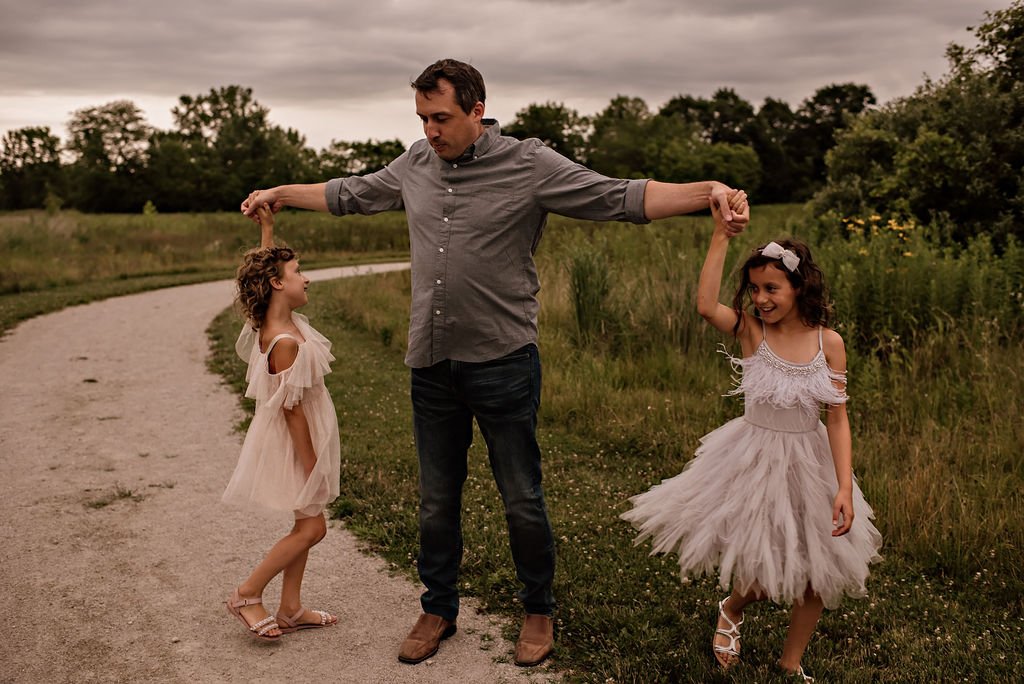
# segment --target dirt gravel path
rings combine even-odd
[[[206,369],[208,323],[231,302],[229,280],[124,296],[69,309],[22,323],[0,343],[0,592],[6,626],[0,639],[0,682],[501,682],[540,681],[545,672],[516,669],[496,618],[478,615],[471,601],[464,604],[458,631],[432,660],[413,667],[396,662],[397,648],[418,614],[418,587],[404,578],[389,576],[384,560],[360,552],[358,543],[339,523],[333,523],[326,539],[311,554],[303,593],[308,607],[329,609],[341,617],[337,628],[296,633],[270,645],[252,640],[222,606],[225,597],[291,523],[277,516],[259,517],[222,505],[218,499],[234,466],[242,437],[234,428],[241,416],[237,398]],[[314,279],[343,277],[405,267],[396,264],[306,272]],[[274,609],[280,580],[271,583],[265,597]]]

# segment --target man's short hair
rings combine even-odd
[[[485,102],[485,88],[483,78],[479,71],[469,64],[453,59],[448,58],[440,60],[429,66],[410,85],[418,92],[426,94],[439,90],[439,79],[444,79],[451,83],[455,93],[455,98],[461,109],[467,114],[471,112],[476,102]]]

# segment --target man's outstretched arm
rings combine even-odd
[[[255,219],[256,208],[267,203],[275,213],[285,206],[327,212],[328,208],[325,193],[326,183],[306,184],[284,185],[264,190],[256,190],[241,203],[241,212]]]
[[[731,234],[737,234],[745,228],[749,220],[746,216],[734,212],[746,198],[745,194],[716,181],[707,181],[681,184],[660,182],[651,180],[646,185],[644,196],[644,212],[647,219],[652,220],[691,213],[709,208],[713,202],[719,209]]]

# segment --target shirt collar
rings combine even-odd
[[[484,131],[473,144],[471,144],[461,156],[454,163],[465,163],[485,154],[490,148],[500,135],[500,127],[496,119],[488,118],[484,118],[481,122],[484,127]]]

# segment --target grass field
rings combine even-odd
[[[22,320],[57,309],[105,297],[232,276],[242,253],[259,242],[258,226],[235,213],[126,215],[84,214],[73,211],[52,214],[39,210],[0,213],[0,335]],[[397,213],[339,222],[328,216],[287,211],[279,215],[276,228],[279,238],[306,255],[302,265],[307,268],[408,258],[408,238],[404,216]]]
[[[979,681],[1013,679],[1023,663],[1017,648],[1024,638],[1022,579],[1022,399],[1024,392],[1020,360],[1020,251],[996,255],[980,244],[963,253],[929,247],[923,238],[889,231],[848,241],[825,237],[800,217],[797,208],[766,208],[732,253],[731,262],[751,246],[784,233],[805,233],[832,279],[837,301],[859,311],[839,311],[839,328],[849,340],[855,471],[885,539],[884,560],[874,568],[867,600],[847,600],[839,610],[827,612],[804,659],[819,681]],[[545,369],[540,436],[545,455],[545,487],[560,552],[555,591],[559,600],[557,666],[572,682],[726,681],[714,668],[709,648],[715,603],[723,594],[712,578],[681,584],[673,557],[652,557],[632,544],[633,531],[618,518],[630,496],[679,471],[690,458],[700,436],[743,410],[738,400],[721,397],[730,382],[728,367],[714,349],[720,340],[693,313],[693,291],[709,231],[708,219],[681,219],[643,227],[552,222],[538,256],[542,282],[541,346]],[[343,494],[334,512],[401,571],[412,575],[416,549],[416,464],[411,434],[407,370],[402,366],[409,288],[408,273],[317,284],[306,312],[339,350],[329,386],[337,404],[343,437]],[[466,547],[460,588],[490,609],[516,615],[515,580],[498,496],[479,439],[475,441],[464,499]],[[727,679],[742,682],[772,681],[788,612],[764,603],[751,611],[744,629],[744,661]],[[229,351],[239,323],[226,315],[211,327],[217,367],[237,384],[244,369]],[[909,297],[919,298],[910,323],[897,307]]]
[[[844,227],[821,227],[792,207],[764,207],[731,251],[728,269],[750,246],[790,232],[807,238],[832,281],[840,329],[849,347],[855,470],[885,540],[884,561],[874,568],[867,600],[850,600],[825,616],[804,660],[820,681],[1013,681],[1024,663],[1017,649],[1024,640],[1024,525],[1019,518],[1024,480],[1020,338],[1024,331],[1024,259],[1018,244],[997,255],[982,239],[964,250],[935,247],[914,225],[878,225],[868,217]],[[552,221],[538,255],[542,284],[541,345],[545,368],[540,437],[545,456],[545,486],[559,548],[557,654],[553,665],[573,682],[770,681],[785,629],[786,610],[765,603],[750,611],[744,630],[744,663],[727,678],[715,672],[709,650],[714,605],[722,593],[709,578],[681,584],[673,557],[648,557],[646,548],[632,546],[632,530],[618,518],[630,496],[679,471],[691,456],[699,437],[743,410],[737,400],[721,397],[729,385],[729,369],[715,349],[721,340],[695,314],[692,297],[709,230],[708,219],[678,219],[643,227]],[[416,474],[404,353],[409,287],[408,272],[313,285],[307,315],[334,343],[338,360],[329,379],[343,433],[343,493],[333,512],[402,572],[413,576],[416,551]],[[255,239],[255,228],[235,214],[104,216],[19,211],[0,218],[0,333],[24,318],[90,299],[231,275],[239,254]],[[477,438],[465,494],[466,551],[461,588],[493,611],[517,615],[515,579],[498,495]],[[341,219],[305,213],[284,214],[278,232],[302,253],[305,267],[406,255],[405,224],[401,215]],[[243,371],[230,349],[240,323],[228,312],[211,326],[215,366],[237,387]]]

